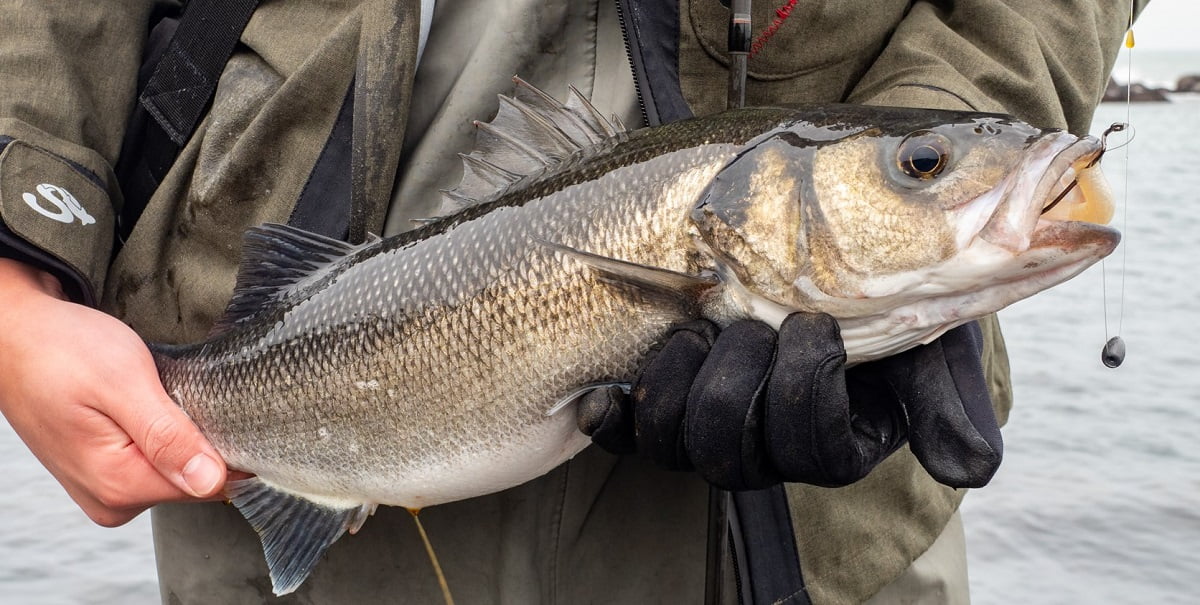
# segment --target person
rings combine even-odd
[[[560,97],[571,84],[632,125],[724,109],[727,9],[717,0],[669,2],[517,0],[501,3],[395,0],[265,3],[255,9],[222,71],[210,108],[183,145],[167,171],[131,225],[123,185],[113,174],[138,85],[143,39],[163,5],[137,0],[70,6],[1,2],[8,33],[0,44],[0,340],[0,410],[85,514],[103,526],[121,525],[151,506],[163,602],[259,602],[271,592],[257,538],[233,508],[217,502],[229,473],[219,455],[163,391],[144,343],[199,341],[221,313],[233,286],[242,231],[261,222],[285,222],[352,241],[404,231],[435,211],[441,189],[454,186],[458,154],[472,148],[471,120],[489,119],[514,73]],[[751,60],[747,104],[846,102],[1007,112],[1040,126],[1086,131],[1128,21],[1129,4],[1112,0],[1060,3],[978,0],[966,2],[755,3],[754,22],[769,29]],[[696,474],[662,471],[644,459],[591,449],[542,478],[498,494],[432,508],[422,514],[456,596],[463,602],[696,602],[704,594],[708,487]],[[939,485],[905,447],[858,482],[838,489],[789,482],[785,489],[807,596],[817,604],[920,597],[926,602],[964,602],[966,593],[961,527],[955,512],[964,490]],[[358,536],[337,543],[291,602],[437,601],[441,596],[406,512],[382,508]],[[997,420],[1004,422],[1011,400],[1004,349],[994,319],[987,319],[981,361]],[[709,336],[692,350],[716,347],[721,336]],[[979,402],[979,389],[958,396]]]

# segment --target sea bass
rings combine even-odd
[[[565,105],[519,80],[492,123],[479,124],[479,149],[464,158],[464,181],[447,195],[455,208],[409,233],[352,245],[284,226],[268,225],[249,229],[235,292],[225,316],[204,343],[152,347],[166,391],[193,419],[230,465],[256,477],[229,484],[228,496],[260,534],[277,594],[291,592],[304,580],[327,547],[381,504],[415,509],[503,490],[544,474],[587,446],[569,402],[589,388],[632,380],[639,363],[674,323],[704,317],[721,324],[752,317],[776,326],[793,311],[824,312],[838,319],[850,363],[879,358],[934,339],[947,330],[1070,278],[1114,250],[1120,235],[1105,226],[1113,204],[1095,165],[1104,148],[1098,139],[1036,128],[1002,115],[870,107],[752,108],[630,132],[606,119],[574,91]]]

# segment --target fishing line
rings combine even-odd
[[[1102,262],[1101,267],[1105,334],[1106,342],[1101,352],[1101,362],[1109,368],[1116,368],[1125,360],[1126,348],[1122,336],[1125,305],[1125,287],[1127,271],[1128,245],[1129,167],[1131,142],[1135,133],[1131,131],[1123,145],[1124,165],[1124,181],[1123,185],[1121,230],[1125,235],[1121,252],[1120,284],[1118,297],[1119,305],[1116,335],[1110,337],[1107,289],[1107,265]],[[1125,124],[1132,124],[1131,117],[1132,66],[1135,41],[1133,27],[1135,0],[1131,0],[1128,27],[1125,38],[1126,56],[1126,107]]]
[[[431,562],[436,575],[439,586],[442,592],[444,601],[446,605],[454,605],[454,601],[449,588],[448,583],[439,562],[431,542],[419,517],[420,509],[415,509],[409,508],[408,511],[412,516]]]

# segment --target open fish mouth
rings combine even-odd
[[[1056,157],[1044,181],[1050,180],[1060,165],[1066,165],[1049,190],[1043,193],[1041,184],[1034,196],[1039,198],[1054,191],[1060,191],[1039,211],[1043,220],[1072,221],[1076,220],[1097,224],[1107,224],[1112,218],[1114,207],[1111,193],[1107,183],[1099,169],[1095,167],[1105,150],[1102,142],[1098,148],[1090,137],[1070,147]]]
[[[1115,205],[1112,193],[1098,166],[1099,160],[1105,151],[1105,140],[1090,136],[1078,137],[1056,131],[1031,145],[1028,159],[1016,172],[980,200],[983,208],[994,207],[993,212],[975,236],[1016,254],[1047,246],[1070,249],[1089,243],[1111,242],[1110,252],[1119,240],[1119,234],[1114,230],[1104,226],[1112,219]]]

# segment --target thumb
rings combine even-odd
[[[226,467],[221,457],[190,418],[173,401],[162,388],[152,362],[148,361],[150,375],[142,375],[153,380],[130,381],[140,384],[140,388],[128,394],[127,403],[109,411],[113,421],[123,428],[149,463],[168,481],[184,492],[198,498],[209,498],[219,493],[226,480]]]
[[[632,404],[629,397],[620,386],[607,386],[590,391],[580,399],[577,409],[577,425],[581,432],[592,438],[593,442],[608,452],[619,455],[633,454],[637,452],[634,426]]]

